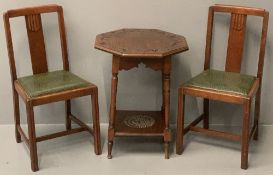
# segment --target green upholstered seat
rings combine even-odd
[[[18,78],[18,81],[27,94],[31,97],[35,97],[48,94],[74,89],[88,86],[90,83],[67,71],[61,70],[57,71],[56,71],[29,76]]]
[[[246,96],[249,92],[256,78],[256,77],[253,76],[236,73],[220,71],[216,70],[208,69],[184,84],[184,86],[188,86],[193,87],[208,89],[218,91],[224,92],[233,93]]]

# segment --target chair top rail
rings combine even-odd
[[[15,17],[31,15],[35,14],[48,13],[56,12],[60,10],[61,10],[62,7],[58,5],[54,4],[49,4],[51,5],[47,5],[31,7],[16,9],[9,10],[4,14],[6,15],[10,18],[14,18]]]

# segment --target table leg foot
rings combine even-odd
[[[108,159],[112,159],[112,153],[113,141],[108,141],[108,153],[107,157]]]
[[[165,159],[169,159],[169,142],[165,142],[164,144],[165,158]]]

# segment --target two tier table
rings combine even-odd
[[[122,29],[97,35],[95,43],[95,48],[112,54],[112,74],[111,97],[109,122],[108,135],[108,158],[112,158],[112,149],[114,137],[129,136],[158,136],[164,138],[164,144],[165,158],[169,158],[169,144],[171,140],[171,133],[169,125],[170,113],[170,84],[171,62],[171,56],[188,50],[188,46],[185,38],[179,35],[155,29]],[[117,110],[116,107],[117,85],[118,81],[118,73],[122,70],[129,70],[139,65],[141,63],[145,64],[145,66],[154,70],[162,72],[162,92],[163,100],[161,111],[139,111]]]

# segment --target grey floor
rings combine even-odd
[[[159,138],[119,138],[115,140],[114,144],[112,161],[107,159],[106,130],[106,125],[101,126],[103,151],[102,155],[98,156],[94,155],[93,142],[89,134],[85,133],[78,134],[38,143],[38,152],[40,172],[32,173],[30,167],[30,162],[27,148],[24,143],[16,144],[14,137],[14,129],[12,125],[0,125],[0,136],[1,140],[0,147],[0,175],[16,175],[43,174],[47,175],[54,174],[65,175],[88,174],[97,174],[102,175],[106,174],[131,175],[151,175],[184,174],[191,175],[191,174],[210,175],[273,175],[273,126],[261,126],[260,140],[257,142],[252,141],[250,146],[249,161],[249,166],[248,170],[240,170],[240,145],[239,143],[192,134],[187,134],[184,153],[180,156],[174,153],[174,143],[172,143],[171,150],[171,156],[169,160],[164,159],[162,140]],[[56,126],[40,125],[37,128],[37,135],[53,132],[62,129],[61,125]],[[227,129],[235,131],[239,129],[235,127]]]

